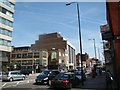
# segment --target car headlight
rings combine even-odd
[[[47,77],[45,78],[43,79],[46,80],[49,78]]]

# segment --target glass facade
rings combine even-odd
[[[0,7],[0,12],[1,12],[12,18],[13,18],[13,13],[2,7]]]
[[[0,27],[0,34],[6,35],[12,37],[12,31],[10,31],[6,29]]]
[[[1,53],[0,58],[1,63],[0,61],[1,64],[2,62],[2,69],[3,71],[7,71],[10,63],[9,64],[10,60],[9,62],[10,59],[9,56],[10,58],[11,46],[12,34],[13,26],[13,22],[14,18],[13,20],[14,16],[13,16],[14,14],[14,0],[12,0],[13,2],[12,2],[8,0],[0,0],[0,48],[1,46],[0,51],[0,55]]]
[[[9,46],[11,46],[11,41],[9,41],[4,39],[0,39],[0,45]]]
[[[10,21],[2,17],[0,17],[0,21],[1,23],[11,27],[13,27],[13,22]]]
[[[1,2],[13,9],[14,9],[14,4],[10,2],[7,0],[0,0]]]

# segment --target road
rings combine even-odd
[[[27,77],[25,80],[14,81],[12,82],[6,81],[0,82],[2,84],[0,84],[2,88],[4,88],[15,87],[15,86],[24,84],[33,83],[35,82],[35,79],[38,74],[32,74],[28,76]]]
[[[43,90],[50,90],[49,86],[47,85],[37,85],[33,83],[35,83],[35,79],[37,75],[36,73],[36,75],[32,75],[28,76],[25,80],[16,81],[10,82],[2,82],[2,90],[17,90],[15,89],[20,90],[18,89],[22,90],[20,89],[25,90],[39,90],[37,89],[41,90],[45,89]],[[80,90],[80,88],[73,88],[70,90]]]
[[[48,85],[36,85],[33,83],[27,83],[25,84],[17,84],[19,85],[12,86],[8,88],[4,88],[1,90],[17,90],[15,89],[20,90],[22,90],[20,89],[25,90],[51,90]],[[83,89],[77,88],[73,88],[70,90],[81,90]],[[57,88],[57,90],[58,90],[58,89]]]

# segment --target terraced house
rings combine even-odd
[[[12,36],[13,28],[14,16],[13,18],[14,12],[15,0],[0,0],[0,66],[3,66],[5,70],[5,67],[8,68],[8,65],[7,65],[9,61],[9,57],[11,50],[11,46]]]

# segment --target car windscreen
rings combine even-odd
[[[59,74],[54,78],[57,79],[69,79],[69,75],[67,74]]]
[[[51,71],[44,71],[40,74],[44,75],[48,75],[50,72]]]
[[[81,75],[81,72],[74,72],[75,75]]]

